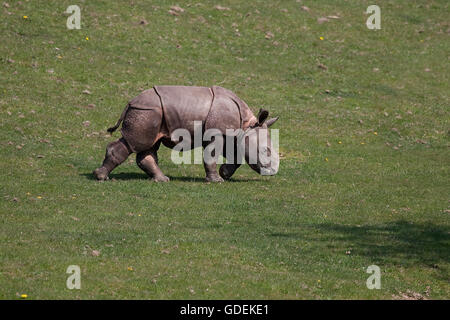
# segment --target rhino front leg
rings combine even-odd
[[[131,153],[124,139],[121,138],[117,140],[108,144],[106,152],[105,158],[101,167],[97,168],[93,173],[96,179],[102,181],[108,179],[108,176],[111,171],[126,160]]]
[[[230,179],[231,177],[234,173],[240,166],[240,164],[230,164],[224,163],[226,164],[222,164],[219,170],[219,173],[222,178],[226,180]]]
[[[226,159],[226,163],[222,164],[219,170],[219,174],[223,179],[228,180],[232,177],[236,170],[241,166],[242,161],[243,160],[239,161],[239,157],[242,159],[242,158],[243,157],[238,155],[239,151],[237,147],[237,139],[235,139],[233,144],[229,145],[230,146],[224,145],[223,155],[224,154]]]
[[[138,153],[136,157],[136,161],[138,166],[153,180],[151,181],[160,182],[168,182],[169,178],[163,174],[161,170],[158,165],[157,148],[152,148],[152,149]]]
[[[234,155],[229,155],[228,158],[226,152],[224,153],[226,156],[226,163],[222,164],[220,168],[219,173],[222,178],[226,180],[229,180],[235,172],[241,165],[242,164],[238,161],[238,157],[235,149]]]

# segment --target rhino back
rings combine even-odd
[[[186,129],[192,134],[194,133],[194,121],[198,121],[205,122],[211,106],[213,96],[210,88],[205,87],[185,86],[155,86],[154,88],[160,98],[163,111],[165,124],[166,124],[170,135],[172,134],[174,130],[181,128]]]

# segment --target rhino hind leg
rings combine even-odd
[[[159,142],[156,146],[149,150],[137,153],[136,158],[136,162],[139,167],[150,177],[152,181],[159,182],[169,182],[169,177],[165,176],[159,167],[158,164],[157,150],[159,146]]]
[[[102,181],[107,180],[110,172],[119,165],[125,161],[132,152],[130,150],[126,142],[123,138],[121,138],[108,144],[106,151],[105,158],[101,167],[97,168],[93,173],[96,179]]]

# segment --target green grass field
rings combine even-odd
[[[311,1],[251,1],[223,0],[217,10],[217,2],[153,1],[18,1],[8,0],[1,6],[0,37],[1,174],[0,179],[0,299],[19,299],[23,293],[30,299],[450,299],[450,200],[449,100],[450,4],[447,0]],[[160,148],[160,166],[171,181],[165,184],[151,183],[135,163],[134,155],[110,175],[111,180],[99,184],[90,173],[101,164],[107,143],[118,138],[107,134],[105,129],[115,123],[127,102],[142,91],[158,84],[224,86],[245,100],[255,113],[262,106],[281,119],[273,127],[280,130],[281,167],[277,176],[263,178],[246,166],[240,168],[231,181],[219,184],[205,184],[203,165],[173,165],[169,149]],[[67,30],[65,9],[75,3],[81,7],[81,30]],[[381,30],[368,30],[366,8],[373,3],[381,7]],[[81,290],[66,289],[67,266],[81,266]],[[381,269],[381,290],[366,288],[367,266],[376,265]],[[176,16],[168,12],[174,4],[185,10]]]

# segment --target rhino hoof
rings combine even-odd
[[[158,182],[169,182],[170,180],[167,176],[163,175],[161,176],[156,176],[151,179],[151,181]]]
[[[102,168],[97,168],[97,169],[93,171],[93,173],[96,179],[100,181],[104,181],[108,179],[108,172],[106,168],[100,167]]]
[[[224,182],[224,179],[219,176],[207,176],[206,178],[206,182]]]

